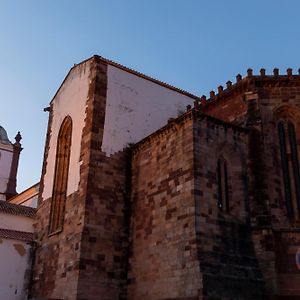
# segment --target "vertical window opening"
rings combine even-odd
[[[66,195],[67,189],[68,175],[70,155],[71,142],[72,130],[72,122],[70,117],[66,117],[63,122],[60,129],[57,141],[56,156],[55,168],[53,190],[51,206],[50,217],[49,230],[49,234],[61,231],[63,229],[63,225],[65,208]]]
[[[300,200],[300,183],[299,168],[298,155],[297,148],[297,144],[294,124],[290,122],[288,122],[288,132],[290,145],[291,157],[293,171],[296,196],[296,204],[298,208],[297,210],[298,216],[299,218]]]
[[[292,198],[290,182],[289,166],[288,159],[285,130],[284,123],[279,121],[278,126],[279,142],[280,146],[280,150],[282,167],[283,177],[284,183],[285,199],[287,211],[287,213],[289,217],[293,216]]]
[[[218,162],[217,171],[218,189],[218,207],[221,211],[223,208],[223,204],[222,206],[223,201],[222,196],[222,172],[221,161],[219,158]]]
[[[224,193],[225,207],[226,211],[229,211],[229,203],[228,186],[228,176],[227,167],[227,163],[228,162],[224,161]]]
[[[218,159],[217,168],[217,174],[218,194],[218,208],[221,210],[229,211],[229,203],[228,182],[228,177],[227,162],[223,158],[219,158],[221,159]]]

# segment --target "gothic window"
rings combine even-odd
[[[295,127],[293,123],[289,121],[285,122],[282,121],[278,123],[278,129],[280,149],[283,178],[284,183],[285,199],[288,217],[294,217],[296,211],[299,215],[300,205],[300,177],[298,157],[297,143],[296,138]]]
[[[70,155],[71,142],[72,130],[72,121],[70,117],[66,117],[63,122],[60,128],[57,141],[56,156],[55,168],[53,190],[51,206],[50,218],[49,229],[49,234],[60,232],[63,228],[65,206],[67,186],[69,165]]]
[[[228,181],[228,176],[227,161],[222,157],[221,156],[218,160],[217,167],[217,174],[218,194],[218,208],[223,211],[229,211],[229,202]]]

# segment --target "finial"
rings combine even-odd
[[[215,93],[212,89],[212,91],[210,91],[210,98],[213,99],[215,98]]]
[[[298,70],[298,75],[300,75],[300,67]]]
[[[204,95],[202,95],[200,99],[201,103],[201,105],[205,105],[206,103],[206,96]]]
[[[223,91],[223,86],[221,85],[219,86],[218,87],[218,92],[220,95]]]
[[[260,70],[260,74],[261,76],[265,76],[266,74],[266,69],[262,68]]]
[[[253,69],[249,68],[247,70],[247,75],[248,77],[252,77],[253,75]]]
[[[285,71],[287,71],[287,75],[290,76],[292,76],[292,68],[289,68]]]
[[[191,109],[191,105],[187,105],[186,107],[186,111],[192,110]]]
[[[226,85],[229,90],[232,86],[232,82],[231,81],[227,81],[226,84]]]
[[[236,77],[236,82],[238,82],[242,80],[242,75],[240,74],[239,73]]]
[[[14,144],[20,145],[20,140],[21,142],[22,137],[19,131],[18,130],[17,136],[16,134],[15,139],[16,143]]]
[[[278,76],[279,74],[279,69],[278,68],[274,68],[273,71],[274,76]]]

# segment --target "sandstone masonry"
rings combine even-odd
[[[220,86],[216,95],[212,90],[209,99],[197,97],[100,57],[94,56],[71,69],[51,103],[37,216],[37,241],[30,297],[34,299],[105,300],[123,299],[138,300],[159,300],[300,299],[300,271],[297,262],[297,251],[300,257],[300,220],[299,168],[298,161],[300,142],[300,75],[293,75],[290,69],[282,76],[276,68],[273,75],[266,75],[264,69],[258,77],[249,69],[245,78],[238,74],[235,85],[228,81],[226,89]],[[63,230],[49,234],[49,226],[56,154],[56,140],[62,120],[68,116],[73,120],[72,146],[64,210]],[[74,109],[74,105],[85,109]],[[182,106],[188,107],[183,113]]]

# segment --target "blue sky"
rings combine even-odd
[[[22,190],[38,181],[40,176],[48,114],[41,110],[48,105],[64,77],[73,65],[95,54],[103,56],[200,96],[230,80],[234,81],[237,73],[245,74],[248,67],[252,67],[256,74],[262,66],[270,73],[275,66],[283,72],[290,66],[296,73],[299,67],[300,31],[299,18],[300,4],[299,0],[250,0],[138,0],[94,0],[77,1],[73,0],[0,0],[0,124],[7,129],[11,141],[17,132],[21,130],[23,147],[19,167],[18,190]]]

